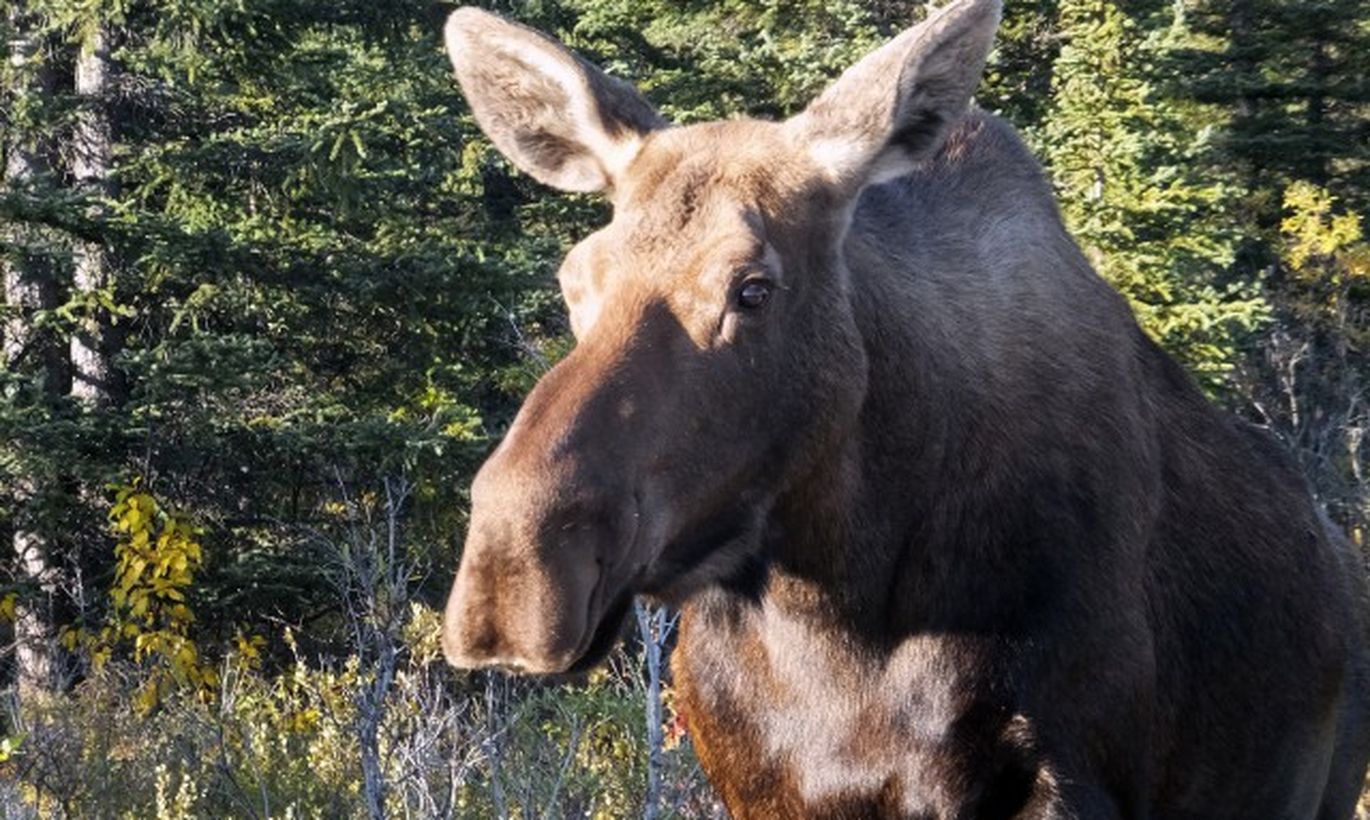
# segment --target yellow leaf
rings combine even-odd
[[[141,715],[145,716],[158,706],[159,698],[158,688],[155,681],[149,681],[139,692],[135,700],[135,705],[137,712]]]

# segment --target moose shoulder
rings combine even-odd
[[[540,381],[474,483],[471,528],[446,614],[443,645],[454,665],[561,674],[595,665],[612,645],[634,594],[682,605],[686,622],[673,664],[700,759],[737,818],[1351,818],[1369,755],[1364,574],[1359,557],[1325,520],[1290,460],[1260,433],[1210,407],[1179,368],[1139,330],[1124,300],[1096,275],[1066,233],[1037,164],[1004,122],[967,108],[997,28],[998,0],[957,0],[855,65],[797,117],[778,123],[744,120],[671,128],[637,93],[538,33],[473,9],[455,11],[446,30],[448,50],[471,109],[495,145],[529,175],[564,190],[605,192],[614,219],[571,250],[559,274],[578,346]]]

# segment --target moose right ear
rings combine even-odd
[[[557,42],[537,32],[484,11],[467,7],[451,13],[445,28],[446,47],[460,85],[482,129],[500,151],[519,168],[545,184],[567,191],[590,192],[611,190],[638,152],[644,135],[668,124],[630,85],[605,74]]]

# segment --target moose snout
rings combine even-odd
[[[552,504],[509,503],[509,499],[478,497],[463,555],[444,615],[443,649],[450,664],[465,669],[497,667],[528,674],[563,673],[577,664],[594,644],[608,606],[623,594],[627,581],[619,567],[634,533],[635,513],[603,495],[589,496],[583,492]]]
[[[605,627],[606,615],[620,611],[630,592],[632,554],[639,539],[639,512],[634,477],[642,474],[632,450],[622,445],[623,431],[612,408],[619,404],[626,365],[591,355],[582,344],[546,374],[528,397],[507,434],[478,473],[471,489],[471,524],[445,614],[443,644],[448,661],[460,668],[503,666],[534,674],[563,673],[613,645],[612,625]]]

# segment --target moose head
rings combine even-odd
[[[899,176],[934,154],[966,108],[983,67],[1000,14],[997,0],[964,0],[935,13],[850,68],[800,114],[781,122],[742,119],[672,128],[632,87],[601,72],[558,43],[530,29],[469,7],[452,13],[444,37],[458,80],[481,127],[499,150],[529,176],[564,191],[603,193],[613,204],[613,220],[572,248],[558,274],[577,344],[534,388],[505,437],[474,479],[470,531],[445,616],[444,645],[449,661],[460,667],[500,666],[530,673],[562,673],[591,667],[611,648],[636,593],[675,602],[762,562],[776,500],[816,473],[844,464],[867,388],[867,355],[841,250],[850,217],[864,188]]]

